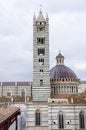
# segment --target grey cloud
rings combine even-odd
[[[74,12],[75,10],[75,12],[80,11],[84,11],[85,10],[86,12],[86,8],[85,4],[86,6],[86,1],[84,0],[80,1],[82,0],[59,0],[61,1],[57,0],[52,0],[54,1],[50,2],[49,6],[49,10],[50,10],[52,14],[52,10],[54,14],[55,13],[62,11],[60,12],[66,11],[70,11]]]
[[[42,8],[44,16],[45,15],[47,11],[49,13],[50,23],[50,53],[50,68],[51,68],[56,64],[55,59],[56,55],[58,54],[58,50],[61,49],[63,54],[65,57],[65,63],[77,73],[81,79],[85,78],[86,70],[80,71],[78,71],[75,67],[74,69],[74,64],[81,62],[79,61],[84,61],[85,63],[86,51],[85,52],[86,44],[86,9],[85,4],[86,6],[86,0],[64,0],[52,0],[54,1],[39,0],[35,1],[35,0],[30,1],[26,0],[27,1],[19,0],[11,0],[13,1],[7,0],[2,0],[4,1],[0,1],[0,81],[17,81],[32,80],[33,55],[32,51],[33,47],[33,17],[34,11],[38,16],[39,9],[41,4],[44,6]]]

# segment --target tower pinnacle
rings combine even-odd
[[[35,12],[33,17],[34,21],[36,19]]]

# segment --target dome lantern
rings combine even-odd
[[[59,50],[59,54],[56,56],[56,60],[57,64],[64,64],[64,57],[61,53],[61,50]]]

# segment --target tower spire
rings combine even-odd
[[[33,18],[35,21],[36,17],[34,12]]]
[[[46,20],[47,22],[49,18],[48,17],[48,13],[46,13]]]
[[[45,19],[43,15],[41,10],[40,9],[39,14],[37,18],[37,21],[40,22],[46,21],[45,20]]]

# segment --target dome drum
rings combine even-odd
[[[51,84],[53,82],[59,83],[58,82],[62,83],[60,82],[64,83],[67,82],[72,83],[70,82],[74,83],[72,82],[76,83],[74,82],[79,82],[79,79],[75,79],[65,78],[60,78],[56,79],[50,79]]]
[[[57,65],[50,70],[50,75],[51,89],[51,94],[52,96],[58,94],[77,94],[78,92],[78,86],[80,81],[79,80],[74,72],[68,67],[64,65],[64,57],[60,52],[58,56],[57,54],[56,61],[57,59]]]

